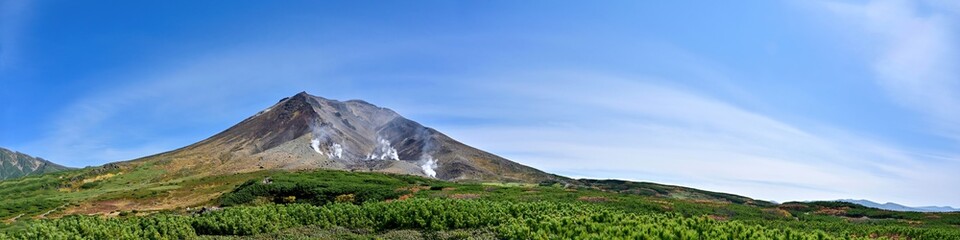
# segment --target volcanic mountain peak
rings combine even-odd
[[[305,169],[320,168],[387,172],[420,175],[449,180],[485,180],[531,182],[556,179],[557,177],[460,143],[437,131],[405,118],[390,109],[376,106],[361,100],[338,101],[315,96],[302,92],[291,97],[285,98],[274,105],[207,139],[184,148],[138,160],[133,162],[157,161],[164,162],[168,172],[208,175],[213,173],[254,171],[258,169]]]

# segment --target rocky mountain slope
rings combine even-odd
[[[363,171],[371,171],[418,175],[453,181],[489,181],[537,183],[543,181],[564,179],[463,144],[437,131],[405,118],[390,109],[379,107],[360,100],[341,101],[331,100],[301,92],[292,97],[281,99],[278,103],[207,139],[180,149],[119,164],[119,166],[153,163],[167,172],[180,176],[197,175],[202,176],[229,173],[251,172],[262,169],[314,169],[318,168]]]
[[[0,148],[0,180],[12,179],[30,175],[40,174],[60,171],[70,169],[70,168],[56,164],[41,158],[34,157],[18,152],[3,148]]]

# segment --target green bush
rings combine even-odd
[[[381,174],[363,173],[351,173],[332,171],[319,171],[311,174],[291,173],[280,173],[273,175],[267,183],[261,180],[250,180],[242,184],[233,191],[221,197],[220,202],[222,206],[234,206],[252,203],[256,199],[262,197],[273,199],[275,203],[285,203],[284,198],[291,196],[299,203],[305,203],[320,205],[336,202],[337,196],[352,194],[356,203],[361,203],[369,201],[381,201],[389,199],[395,199],[410,192],[401,189],[430,180],[408,176],[394,176]]]
[[[53,220],[32,221],[26,228],[4,233],[0,237],[19,239],[191,239],[201,235],[252,235],[277,232],[284,229],[307,225],[322,228],[337,226],[353,229],[365,229],[367,233],[399,229],[414,229],[428,231],[493,228],[501,239],[806,239],[867,239],[871,236],[894,236],[910,239],[960,239],[958,231],[935,229],[892,227],[849,226],[839,222],[825,223],[844,228],[843,234],[834,235],[818,230],[800,230],[789,227],[770,227],[738,221],[720,221],[705,217],[685,217],[675,214],[645,214],[629,213],[584,203],[536,202],[517,203],[498,201],[437,199],[413,199],[404,201],[382,202],[369,202],[361,205],[349,204],[332,204],[324,206],[301,204],[237,207],[191,216],[160,214],[144,217],[108,218],[85,216],[74,216]]]
[[[92,189],[97,187],[101,183],[98,181],[92,181],[94,182],[89,182],[85,183],[80,186],[81,189]]]
[[[305,228],[346,230],[367,237],[394,231],[420,231],[427,235],[449,231],[483,231],[501,239],[960,239],[960,214],[898,213],[834,202],[790,203],[777,206],[744,205],[727,202],[704,202],[640,196],[635,191],[667,191],[672,186],[612,182],[607,189],[571,189],[554,186],[540,187],[516,187],[442,182],[413,176],[332,171],[270,173],[270,181],[256,179],[245,182],[218,200],[226,207],[222,210],[190,215],[159,213],[147,216],[135,216],[134,212],[122,212],[121,217],[71,216],[59,219],[33,220],[28,214],[12,225],[0,224],[0,239],[192,239],[208,235],[241,236],[277,233]],[[17,195],[22,189],[55,192],[58,180],[53,177],[27,177],[14,184],[0,181],[0,196],[9,197],[0,203],[0,215],[7,219],[23,212],[43,212],[65,204],[62,200]],[[823,208],[844,208],[843,217],[816,213]],[[143,195],[152,191],[135,191],[122,194]],[[470,196],[473,200],[454,200],[458,197]],[[585,195],[602,201],[584,201]],[[864,216],[870,219],[853,219],[848,216]],[[285,205],[271,203],[293,202]],[[791,215],[779,214],[788,210]],[[718,195],[713,197],[737,197]]]

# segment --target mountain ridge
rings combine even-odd
[[[910,212],[960,212],[960,209],[955,208],[948,206],[932,206],[912,207],[899,204],[891,202],[883,203],[883,204],[863,199],[855,200],[857,199],[841,199],[836,201],[852,203],[864,206],[869,207],[893,211]]]
[[[71,168],[57,164],[42,158],[34,157],[24,153],[4,148],[0,148],[0,180],[12,179],[30,175],[40,174],[61,171],[71,169]]]

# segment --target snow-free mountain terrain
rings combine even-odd
[[[55,172],[69,169],[68,167],[62,166],[43,159],[34,157],[18,152],[3,148],[0,148],[0,180],[16,178],[31,175]]]
[[[838,201],[851,203],[858,204],[863,206],[881,209],[894,211],[913,212],[960,212],[960,209],[958,209],[947,206],[937,207],[939,206],[914,207],[910,207],[890,202],[883,204],[878,203],[866,200],[843,199]]]
[[[390,109],[379,107],[360,100],[341,101],[331,100],[301,92],[291,97],[281,99],[278,103],[207,139],[180,149],[119,164],[155,163],[168,173],[183,175],[211,175],[254,171],[262,169],[331,169],[385,172],[426,176],[445,180],[472,181],[529,182],[534,183],[561,178],[463,144],[437,131],[405,118]]]

